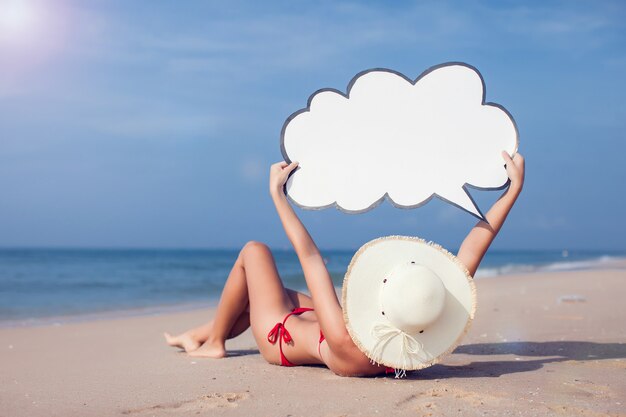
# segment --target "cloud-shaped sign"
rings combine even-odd
[[[474,67],[463,63],[446,63],[428,69],[415,80],[389,69],[372,69],[357,74],[348,85],[347,94],[333,89],[321,89],[310,96],[307,108],[295,112],[286,121],[281,132],[281,150],[286,161],[299,161],[299,166],[286,183],[287,195],[302,208],[319,209],[333,206],[350,213],[359,213],[372,209],[387,197],[396,207],[413,208],[422,205],[435,196],[463,209],[480,218],[484,218],[468,192],[468,187],[483,189],[500,189],[507,186],[508,179],[501,154],[503,150],[515,154],[518,143],[517,128],[511,115],[501,105],[485,102],[485,86],[482,76]]]

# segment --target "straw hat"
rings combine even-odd
[[[355,344],[375,363],[396,369],[396,376],[403,376],[406,370],[422,369],[438,362],[456,347],[469,328],[476,309],[475,283],[466,268],[456,257],[438,245],[415,237],[399,236],[389,236],[375,239],[362,246],[354,256],[345,275],[342,292],[344,319],[348,330]]]

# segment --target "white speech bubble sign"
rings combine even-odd
[[[416,208],[437,197],[485,220],[468,191],[468,187],[485,190],[503,189],[509,184],[501,153],[504,149],[512,156],[518,149],[518,130],[511,114],[501,105],[485,101],[485,83],[477,69],[465,63],[453,62],[431,67],[413,81],[397,71],[386,69],[371,69],[359,73],[350,81],[346,93],[333,89],[321,89],[310,96],[307,107],[292,114],[284,123],[281,134],[281,150],[286,162],[299,161],[299,166],[286,183],[287,196],[298,206],[308,209],[321,209],[334,206],[347,213],[362,213],[375,207],[387,198],[395,206],[401,208]]]

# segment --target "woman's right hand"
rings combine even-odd
[[[283,187],[292,171],[297,168],[299,162],[293,162],[289,164],[284,161],[273,164],[270,169],[270,179],[269,181],[270,193],[272,196],[282,194]]]

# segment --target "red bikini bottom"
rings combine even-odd
[[[275,344],[278,339],[279,345],[279,349],[281,362],[281,366],[291,367],[296,366],[286,358],[283,352],[282,345],[283,340],[286,344],[294,342],[292,338],[285,326],[286,321],[290,316],[294,315],[298,316],[309,311],[314,311],[314,308],[305,308],[299,307],[294,309],[286,315],[282,322],[277,323],[268,334],[267,338],[270,343]],[[318,344],[318,354],[322,360],[320,351],[321,343],[326,339],[320,328],[320,336]],[[385,367],[385,374],[395,373],[395,368]]]
[[[296,365],[290,362],[285,356],[283,352],[282,345],[283,341],[288,344],[292,342],[293,340],[285,325],[288,318],[293,315],[299,315],[309,311],[314,311],[314,308],[302,308],[298,307],[293,309],[290,313],[287,314],[282,322],[278,322],[268,334],[267,340],[274,345],[278,339],[280,353],[281,365],[291,367]],[[320,329],[320,344],[325,339]],[[318,346],[318,353],[319,351],[319,344]]]

